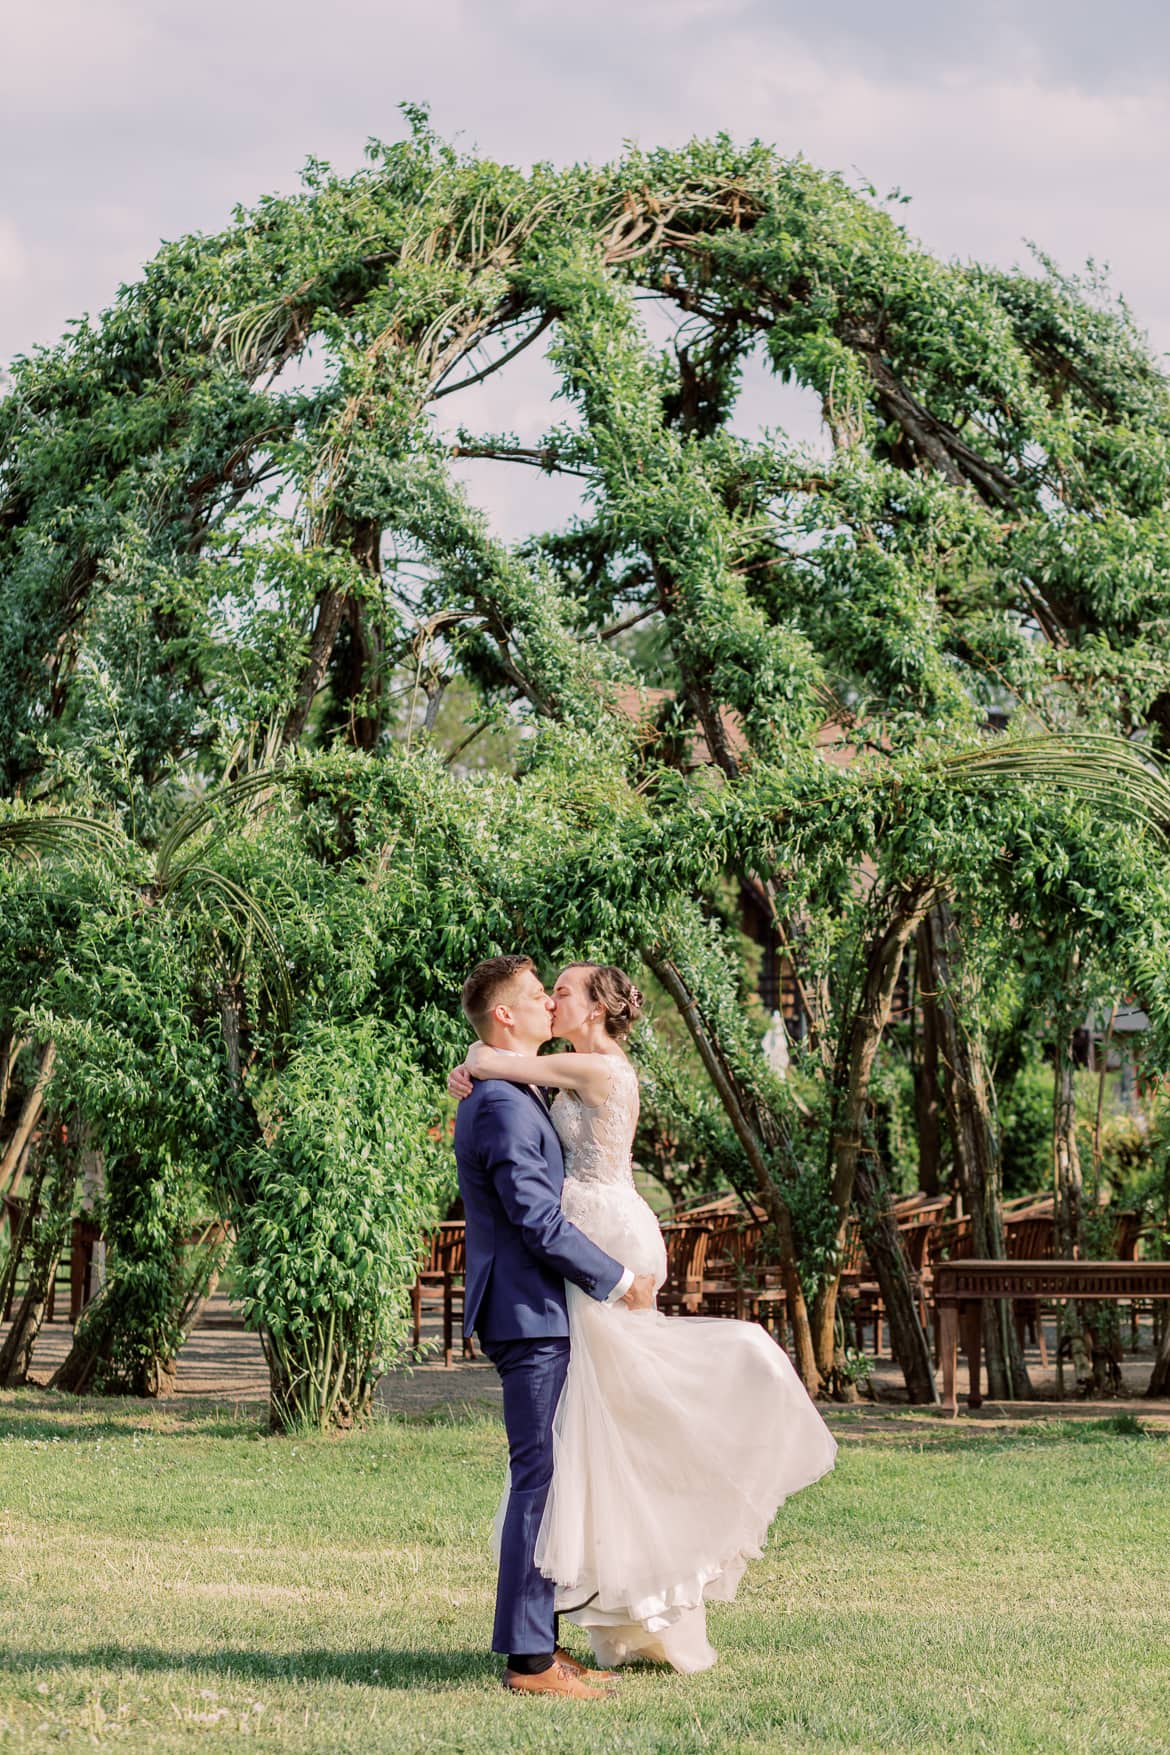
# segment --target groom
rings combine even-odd
[[[501,1538],[493,1650],[508,1654],[503,1685],[517,1691],[600,1698],[603,1693],[584,1679],[613,1679],[586,1670],[556,1644],[555,1586],[535,1568],[534,1549],[553,1473],[552,1422],[569,1362],[569,1330],[564,1281],[570,1280],[593,1298],[646,1309],[653,1302],[653,1275],[634,1276],[562,1217],[560,1200],[565,1168],[543,1091],[536,1087],[486,1079],[459,1105],[454,1145],[466,1221],[465,1330],[474,1329],[501,1379],[512,1483]],[[555,1006],[526,955],[492,957],[474,968],[462,988],[463,1010],[480,1039],[496,1049],[532,1055],[551,1037]]]

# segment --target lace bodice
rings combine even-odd
[[[574,1181],[633,1186],[631,1152],[639,1111],[638,1080],[633,1067],[623,1057],[612,1055],[610,1090],[604,1102],[596,1106],[585,1104],[575,1092],[559,1091],[552,1105],[552,1118],[564,1151],[566,1177]]]

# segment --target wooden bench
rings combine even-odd
[[[67,1278],[69,1293],[69,1324],[75,1327],[82,1312],[94,1296],[94,1265],[96,1248],[104,1241],[104,1234],[99,1223],[88,1213],[73,1215],[69,1237],[68,1255],[62,1249],[46,1298],[45,1321],[52,1323],[55,1319],[57,1285],[61,1279]],[[223,1221],[214,1218],[200,1221],[180,1242],[180,1247],[188,1249],[222,1241],[227,1234]],[[22,1198],[5,1195],[2,1199],[12,1236],[25,1221],[28,1203]],[[0,1320],[10,1320],[16,1287],[10,1290],[5,1310],[0,1315]]]
[[[990,1299],[1038,1301],[1059,1300],[1121,1301],[1170,1299],[1170,1261],[1138,1262],[1054,1260],[1032,1261],[967,1260],[937,1262],[934,1271],[934,1302],[939,1314],[944,1411],[957,1416],[956,1372],[959,1331],[961,1326],[970,1382],[968,1404],[973,1410],[982,1404],[980,1385],[983,1300]]]

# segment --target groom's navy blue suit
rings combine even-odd
[[[487,1079],[476,1083],[471,1095],[459,1104],[454,1146],[466,1219],[465,1330],[475,1329],[502,1379],[512,1485],[502,1534],[493,1649],[513,1655],[551,1654],[555,1643],[554,1586],[535,1569],[534,1548],[553,1473],[552,1422],[569,1361],[569,1328],[564,1281],[571,1281],[595,1298],[605,1300],[621,1280],[624,1268],[564,1218],[560,1206],[564,1169],[560,1143],[543,1100],[528,1086]]]

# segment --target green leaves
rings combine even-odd
[[[108,855],[122,846],[122,836],[108,824],[96,819],[57,813],[43,814],[18,812],[0,819],[0,851],[16,858],[30,858],[58,852],[82,854],[95,849],[99,855]]]
[[[241,1164],[236,1218],[240,1282],[250,1322],[260,1327],[279,1366],[274,1376],[274,1408],[285,1425],[308,1421],[321,1427],[365,1411],[377,1379],[405,1338],[409,1299],[425,1229],[437,1219],[440,1192],[448,1183],[451,1166],[427,1131],[434,1121],[425,1087],[410,1056],[411,1040],[369,1020],[306,1031],[294,1056],[264,1094],[265,1135]]]
[[[1163,765],[1150,750],[1121,737],[1098,734],[1079,734],[1069,737],[1048,736],[1017,741],[997,741],[978,749],[946,756],[941,763],[943,771],[964,783],[1034,781],[1046,787],[1068,791],[1131,821],[1140,821],[1163,841],[1170,837],[1170,788]]]

